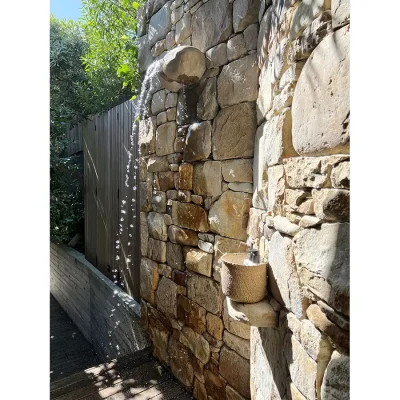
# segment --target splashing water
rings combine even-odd
[[[148,104],[153,93],[161,89],[159,80],[156,75],[160,70],[164,61],[160,59],[155,61],[149,66],[143,79],[138,97],[133,105],[133,119],[135,122],[145,116],[146,112],[146,105]],[[124,200],[121,201],[120,212],[120,216],[117,233],[118,240],[116,240],[116,253],[115,260],[118,262],[125,262],[128,270],[131,263],[131,254],[123,250],[123,242],[120,238],[124,231],[128,231],[128,244],[129,250],[131,245],[134,244],[133,235],[134,224],[129,224],[128,220],[136,218],[136,201],[133,194],[131,201],[131,215],[128,216],[126,207],[129,203],[125,200],[129,197],[126,195]],[[135,151],[135,144],[142,141],[146,132],[138,132],[137,126],[134,122],[130,138],[130,147],[127,153],[128,157],[128,161],[126,166],[125,179],[125,186],[135,192],[137,191],[136,181],[139,162],[139,158],[134,157]],[[123,287],[124,285],[122,273],[118,281],[113,281]],[[139,147],[139,156],[140,158],[140,145]],[[115,272],[119,271],[116,268]]]

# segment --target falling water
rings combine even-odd
[[[152,94],[160,88],[161,89],[159,80],[155,75],[161,68],[163,60],[159,59],[152,63],[147,70],[142,83],[139,96],[136,101],[133,109],[134,117],[134,121],[145,116],[146,112],[146,107]],[[133,159],[135,140],[140,142],[140,138],[136,138],[138,134],[137,126],[134,122],[130,140],[130,147],[128,153],[128,159],[125,176],[125,186],[135,192],[137,190],[136,181],[138,169],[139,158]],[[129,240],[127,249],[129,254],[121,254],[122,247],[120,240],[116,240],[116,260],[118,261],[123,257],[126,262],[126,269],[129,270],[131,259],[132,261],[131,244],[134,240],[132,232],[133,224],[129,224],[125,229],[128,230],[128,234]],[[123,224],[127,215],[127,210],[129,206],[127,203],[127,195],[121,202],[121,217],[119,223],[119,228],[117,234],[118,239],[122,235],[124,228]],[[136,202],[133,195],[130,206],[132,218],[136,218]],[[112,270],[114,283],[118,283],[117,277],[118,269]],[[119,285],[124,288],[123,276],[121,275]],[[131,168],[133,168],[133,178],[131,176]],[[129,181],[133,179],[133,184]]]

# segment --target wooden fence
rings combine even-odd
[[[72,145],[78,150],[82,147],[84,154],[84,195],[85,217],[85,258],[96,267],[105,275],[138,301],[139,297],[140,230],[140,212],[135,206],[139,204],[138,191],[133,190],[133,186],[138,186],[138,176],[134,177],[135,169],[131,166],[130,171],[129,188],[125,185],[129,153],[131,144],[130,140],[134,119],[134,102],[127,101],[102,114],[93,116],[70,131],[69,135],[76,138],[76,143]],[[138,149],[136,139],[132,151],[132,159],[138,159]],[[121,207],[123,200],[125,204]]]

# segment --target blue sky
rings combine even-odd
[[[81,15],[81,0],[50,0],[50,10],[57,18],[61,18],[77,20]]]

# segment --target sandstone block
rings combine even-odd
[[[222,179],[221,168],[221,161],[208,161],[203,164],[199,164],[194,167],[193,178],[193,190],[195,194],[202,195],[213,196],[217,196],[221,194]]]
[[[150,329],[153,347],[153,355],[167,365],[169,364],[168,343],[169,335],[167,331],[159,329],[154,326],[150,326]]]
[[[246,398],[244,397],[229,385],[227,385],[226,388],[226,400],[246,400]]]
[[[234,32],[240,32],[247,28],[248,26],[257,22],[258,20],[258,15],[260,8],[261,0],[235,0],[233,6],[233,24]]]
[[[171,21],[170,4],[168,1],[163,7],[153,15],[150,19],[148,30],[148,39],[151,45],[153,45],[159,40],[165,38],[166,34],[170,31],[171,27]]]
[[[218,111],[217,92],[217,77],[208,78],[205,85],[199,97],[199,101],[197,105],[197,113],[198,117],[202,120],[212,120],[216,116]]]
[[[186,268],[190,270],[198,273],[203,275],[211,277],[212,267],[212,254],[207,253],[201,250],[193,248],[184,248],[185,258],[185,262]]]
[[[320,229],[311,228],[299,232],[294,239],[294,252],[298,273],[302,284],[307,286],[318,296],[334,308],[348,316],[349,314],[349,223],[333,223],[331,224],[322,224]],[[320,244],[315,247],[315,243]]]
[[[333,156],[321,157],[300,157],[290,158],[283,160],[286,178],[289,187],[301,189],[302,188],[322,188],[328,186],[328,180],[331,169],[342,161],[348,160],[348,156],[334,155]]]
[[[147,218],[147,213],[141,211],[140,216],[140,231],[141,255],[145,257],[147,254],[147,250],[149,235],[148,231]]]
[[[180,334],[179,341],[184,345],[188,347],[195,356],[197,358],[204,364],[208,363],[210,356],[210,349],[209,344],[205,338],[190,328],[185,326],[182,330]]]
[[[349,88],[349,27],[344,27],[325,38],[317,47],[307,61],[302,71],[295,90],[292,109],[293,123],[293,144],[296,151],[301,155],[318,155],[342,153],[349,153],[349,127],[350,121]]]
[[[187,284],[188,298],[203,306],[206,310],[218,315],[222,312],[222,292],[219,284],[209,278],[194,274],[189,274]]]
[[[259,91],[259,95],[257,99],[257,107],[259,114],[260,112],[261,119],[264,118],[272,106],[273,96],[273,91],[275,83],[275,79],[274,77],[272,64],[268,62],[265,62],[261,69],[261,72],[259,80],[260,86]]]
[[[195,399],[202,400],[207,400],[207,392],[204,384],[202,383],[196,378],[194,382],[194,386],[193,393]]]
[[[192,32],[191,23],[191,14],[189,13],[185,13],[181,19],[177,22],[176,26],[175,35],[175,39],[176,43],[180,44],[181,43],[190,36]]]
[[[226,329],[223,336],[223,340],[226,345],[237,353],[244,358],[249,360],[250,358],[250,344],[249,340],[247,340],[232,334],[228,331]]]
[[[170,360],[170,365],[172,373],[187,387],[191,387],[193,382],[194,376],[194,371],[192,365],[192,356],[188,348],[180,343],[179,341],[171,337],[169,341],[168,347],[168,351]]]
[[[332,9],[332,27],[335,29],[346,24],[350,22],[350,1],[348,0],[332,0],[331,11]]]
[[[156,117],[152,117],[139,121],[139,133],[138,142],[141,156],[143,156],[151,154],[155,152],[155,147],[156,125]]]
[[[161,157],[154,155],[155,156],[150,156],[147,161],[147,168],[148,172],[164,172],[169,171],[169,166],[168,159],[165,157]]]
[[[174,172],[170,171],[166,172],[159,172],[156,179],[157,185],[159,190],[165,192],[175,187],[174,182]]]
[[[344,188],[349,189],[350,187],[350,163],[349,161],[345,161],[332,168],[331,177],[332,186],[336,188]]]
[[[225,386],[226,388],[226,382],[224,378],[208,369],[204,370],[205,386],[208,393],[212,394],[212,398],[216,400],[226,400]]]
[[[178,320],[198,333],[201,334],[206,330],[206,310],[184,296],[180,295],[178,298],[178,306],[177,310]]]
[[[205,210],[201,207],[194,204],[188,203],[181,203],[173,200],[172,205],[172,219],[174,224],[180,227],[202,232],[207,232],[209,229],[209,225],[207,219],[207,214]]]
[[[259,72],[255,54],[252,54],[234,61],[229,64],[224,66],[218,80],[217,87],[218,85],[218,102],[222,108],[247,101],[251,102],[257,100],[258,88],[258,74]]]
[[[327,221],[331,221],[348,222],[350,218],[350,191],[341,189],[323,189],[315,190],[312,191],[312,195],[315,202],[315,213],[318,218],[323,219]]]
[[[169,122],[161,125],[157,128],[156,135],[156,155],[161,156],[169,154],[174,153],[174,143],[176,135],[176,122]]]
[[[253,162],[252,159],[237,159],[235,160],[230,160],[222,161],[222,175],[224,180],[228,182],[253,182],[253,171],[252,166]]]
[[[161,90],[155,93],[154,93],[152,98],[151,105],[151,111],[153,115],[156,115],[161,112],[165,110],[165,100],[166,94],[165,90]]]
[[[295,261],[293,256],[292,241],[288,237],[282,236],[279,232],[275,232],[272,236],[269,246],[269,262],[271,274],[268,275],[271,292],[274,298],[279,301],[288,309],[294,313],[297,318],[302,318],[303,314],[303,298],[299,278],[297,274]]]
[[[174,243],[178,243],[184,245],[193,246],[197,246],[198,242],[197,232],[191,230],[185,229],[172,225],[168,227],[168,237],[170,241]]]
[[[164,192],[158,191],[152,195],[151,200],[153,211],[160,213],[165,213],[166,211],[166,196]]]
[[[257,23],[256,23],[249,26],[245,29],[243,33],[246,45],[246,47],[248,51],[255,50],[257,49],[258,29],[259,27]]]
[[[166,241],[168,237],[167,232],[167,225],[165,224],[163,215],[159,213],[154,212],[150,212],[147,219],[148,223],[148,230],[151,237],[158,240]]]
[[[194,161],[198,160],[207,159],[211,152],[211,124],[208,120],[200,123],[195,123],[190,126],[188,133],[186,137],[183,159],[186,161]]]
[[[178,294],[186,294],[185,288],[179,285],[175,284],[172,280],[167,278],[163,276],[160,281],[157,289],[156,296],[156,306],[159,311],[168,316],[175,318],[177,318],[177,298]]]
[[[227,47],[226,43],[222,43],[218,45],[214,47],[213,47],[206,52],[206,60],[207,68],[212,68],[222,66],[228,63],[227,54]]]
[[[213,156],[215,160],[220,160],[247,157],[253,156],[254,148],[254,138],[257,127],[255,107],[254,103],[245,102],[221,110],[215,118],[213,128],[213,145],[212,143]]]
[[[192,44],[203,52],[216,45],[227,40],[232,32],[232,6],[230,5],[228,0],[210,0],[203,5],[193,14],[192,21]]]
[[[163,241],[161,241],[150,238],[148,242],[148,257],[153,260],[161,263],[165,263],[166,261],[166,243]]]
[[[207,253],[212,254],[214,253],[214,248],[212,243],[206,242],[202,240],[199,239],[198,246],[200,249]]]
[[[184,269],[182,248],[179,244],[175,244],[170,242],[167,242],[166,247],[166,261],[169,266],[182,270]]]
[[[155,300],[155,291],[157,288],[159,279],[158,268],[158,264],[152,260],[142,257],[140,267],[140,277],[141,275],[140,284],[140,291],[141,297],[152,304],[154,304]]]
[[[271,211],[272,213],[279,214],[284,200],[285,178],[284,167],[281,165],[277,165],[272,167],[268,168],[268,211]]]
[[[341,399],[346,400],[350,399],[350,358],[335,351],[332,356],[325,373],[324,376],[321,388],[321,399],[326,400]]]
[[[193,167],[190,163],[185,163],[179,166],[179,188],[181,189],[188,190],[192,190],[193,172]]]
[[[285,234],[290,236],[294,236],[299,232],[300,228],[299,226],[295,224],[290,222],[286,217],[279,216],[275,216],[274,219],[274,228],[278,231]]]
[[[227,57],[229,62],[236,60],[243,56],[247,54],[247,50],[246,45],[243,34],[239,34],[235,36],[228,40],[227,45]]]
[[[209,216],[210,230],[218,234],[235,239],[246,240],[246,230],[251,202],[251,196],[246,193],[229,191],[229,190],[222,194],[220,198],[214,203],[212,205],[209,211]],[[230,223],[233,219],[237,222],[234,224]]]
[[[222,336],[224,328],[224,325],[222,319],[211,313],[207,313],[206,317],[207,325],[207,331],[214,337],[218,340],[222,340]]]
[[[250,365],[249,361],[240,356],[236,353],[225,346],[223,346],[221,350],[219,367],[220,373],[227,381],[232,387],[236,389],[239,393],[248,398],[250,398]]]

